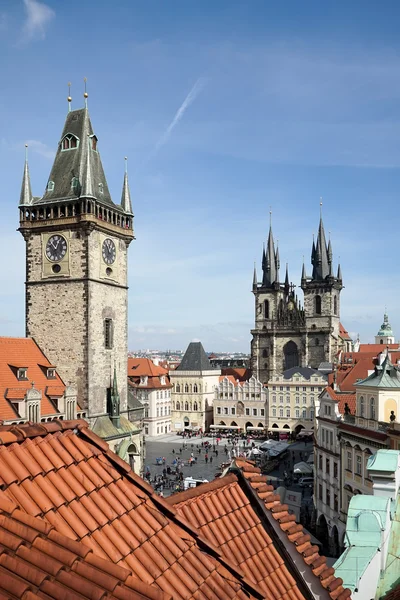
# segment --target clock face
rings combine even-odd
[[[114,263],[114,262],[116,258],[116,248],[114,243],[114,241],[108,238],[104,240],[102,247],[102,256],[105,263],[109,265]]]
[[[64,237],[60,235],[56,234],[51,236],[48,240],[46,246],[46,255],[49,260],[54,262],[62,260],[65,256],[67,251],[67,243]]]

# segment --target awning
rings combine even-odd
[[[246,431],[254,430],[255,431],[263,431],[267,429],[267,427],[254,427],[250,426],[246,428]]]
[[[213,425],[215,424],[211,425],[210,424],[210,429],[228,429],[237,430],[242,429],[238,426],[218,425]]]

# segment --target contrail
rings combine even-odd
[[[161,137],[156,144],[155,147],[154,153],[158,152],[161,147],[165,145],[168,141],[174,129],[178,124],[191,104],[192,104],[204,87],[206,80],[205,78],[199,78],[195,83],[180,107],[176,113],[173,119]]]

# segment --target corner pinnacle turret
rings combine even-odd
[[[127,162],[127,157],[125,157],[125,169],[123,187],[122,191],[121,204],[122,208],[126,214],[133,215],[131,199],[129,185],[128,181]]]
[[[21,189],[20,199],[19,206],[24,206],[31,205],[33,201],[33,197],[32,195],[30,179],[28,163],[27,150],[28,146],[25,144],[25,160],[23,177]]]

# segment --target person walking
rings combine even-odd
[[[206,452],[205,457],[205,461],[207,465],[208,462],[208,455]]]
[[[212,455],[211,457],[210,455],[210,465],[212,463],[213,459]]]

